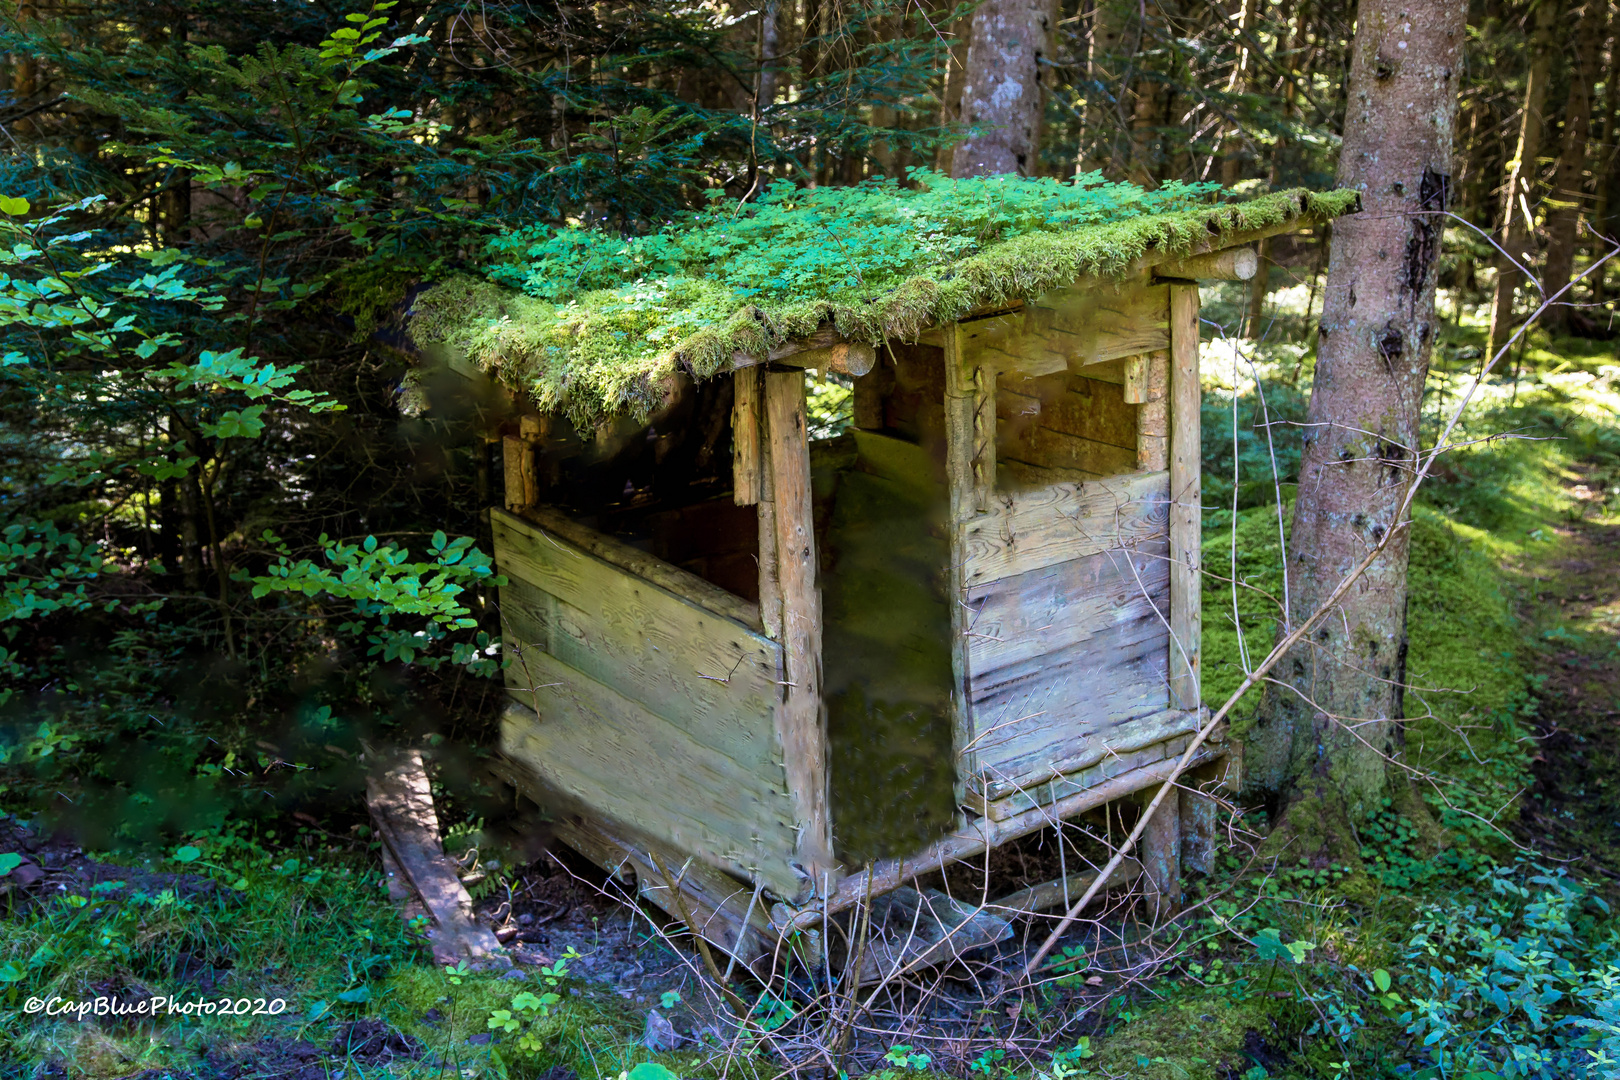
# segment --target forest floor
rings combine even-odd
[[[1523,805],[1518,824],[1520,838],[1547,859],[1564,862],[1577,872],[1607,880],[1610,892],[1620,892],[1620,516],[1604,513],[1603,490],[1613,480],[1591,462],[1582,462],[1564,482],[1582,517],[1557,529],[1561,539],[1556,556],[1542,566],[1518,568],[1532,588],[1526,594],[1527,615],[1540,627],[1541,677],[1538,731],[1540,746],[1531,762],[1535,783]]]

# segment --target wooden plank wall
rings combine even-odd
[[[1062,480],[1092,479],[1132,471],[1136,466],[1136,410],[1124,401],[1124,386],[1066,371],[1038,377],[1008,372],[999,378],[997,395],[999,486],[1005,489],[1031,488]]]
[[[497,510],[492,515],[497,561],[510,583],[501,593],[509,695],[539,717],[529,722],[510,714],[503,722],[502,751],[534,772],[550,788],[605,818],[748,879],[756,875],[780,896],[799,896],[805,883],[792,866],[797,846],[796,814],[787,790],[783,755],[773,719],[783,677],[780,644],[626,571],[515,515]]]
[[[956,667],[965,687],[960,755],[976,797],[987,805],[1037,783],[1064,790],[1108,778],[1098,771],[1102,759],[1143,753],[1188,731],[1189,716],[1170,707],[1171,476],[1154,451],[1164,407],[1142,408],[1167,396],[1155,381],[1172,338],[1172,288],[1140,285],[1085,294],[1064,291],[1043,298],[1020,313],[940,332],[949,380],[953,344],[964,370],[954,397],[947,382],[946,409],[952,482],[959,653]],[[968,427],[975,373],[989,368],[995,376],[997,490],[987,499],[971,469],[984,433]],[[963,418],[952,427],[952,403]]]

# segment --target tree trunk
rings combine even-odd
[[[1135,101],[1131,124],[1129,180],[1142,187],[1152,187],[1158,158],[1159,126],[1163,111],[1162,98],[1165,89],[1159,81],[1144,75],[1137,78],[1134,91]]]
[[[1258,0],[1244,0],[1240,13],[1238,33],[1238,57],[1226,88],[1228,95],[1235,98],[1248,93],[1251,74],[1254,66],[1250,41],[1257,35],[1261,6]],[[1242,128],[1235,121],[1222,142],[1220,182],[1230,188],[1242,178]]]
[[[1124,119],[1119,102],[1124,92],[1122,55],[1126,52],[1125,36],[1134,18],[1135,6],[1127,10],[1122,0],[1095,0],[1092,21],[1088,68],[1088,86],[1084,101],[1083,125],[1090,143],[1082,147],[1084,156],[1077,163],[1078,172],[1100,171],[1111,177],[1120,175],[1119,160],[1115,151],[1117,136]],[[1105,92],[1105,87],[1114,89],[1112,93]]]
[[[972,32],[972,18],[960,18],[952,24],[949,48],[944,57],[945,68],[940,116],[940,126],[948,129],[960,124],[963,119],[962,104],[967,78],[967,64]],[[947,143],[942,143],[936,153],[935,170],[949,174],[955,147]]]
[[[1052,56],[1053,17],[1051,0],[986,0],[974,12],[962,106],[964,119],[979,130],[955,148],[951,175],[961,177],[1014,173],[1031,177],[1037,173],[1045,95],[1042,62]]]
[[[1547,229],[1548,245],[1542,285],[1549,298],[1570,281],[1585,196],[1584,184],[1592,107],[1593,91],[1610,0],[1587,0],[1576,32],[1574,62],[1564,116],[1564,131],[1551,193],[1548,199]],[[1575,308],[1561,305],[1547,312],[1550,330],[1568,331]],[[1565,295],[1566,303],[1574,297]]]
[[[1314,610],[1373,545],[1391,537],[1382,555],[1313,636],[1279,664],[1250,738],[1253,783],[1273,796],[1306,851],[1357,860],[1353,829],[1391,795],[1410,809],[1412,788],[1392,762],[1401,752],[1407,604],[1408,524],[1396,517],[1411,476],[1419,434],[1420,407],[1434,333],[1434,297],[1451,162],[1467,9],[1451,0],[1360,0],[1349,82],[1349,101],[1337,183],[1361,192],[1363,211],[1335,223],[1320,341],[1287,565],[1291,610],[1284,612],[1280,635]]]
[[[1593,229],[1603,237],[1613,238],[1615,234],[1615,209],[1617,205],[1614,189],[1620,174],[1616,167],[1620,154],[1616,147],[1616,126],[1620,109],[1620,8],[1611,12],[1609,42],[1609,66],[1606,74],[1604,100],[1602,108],[1601,149],[1599,160],[1594,170],[1596,194],[1592,219]],[[1605,284],[1611,266],[1607,264],[1591,276],[1594,304],[1603,304],[1607,295]],[[1599,239],[1597,251],[1606,249],[1604,242]]]
[[[1282,120],[1283,126],[1272,152],[1267,190],[1277,190],[1281,180],[1288,143],[1288,125],[1292,122],[1297,103],[1298,83],[1301,74],[1294,62],[1295,51],[1305,34],[1306,8],[1301,4],[1280,53],[1288,73],[1283,88]],[[1248,308],[1243,332],[1250,340],[1259,340],[1264,332],[1264,307],[1269,291],[1271,265],[1271,239],[1265,238],[1257,246],[1259,268],[1249,284]],[[1286,3],[1281,14],[1287,17]]]
[[[1542,141],[1547,85],[1551,76],[1554,53],[1554,31],[1559,12],[1560,0],[1540,0],[1535,12],[1535,28],[1531,37],[1531,52],[1515,156],[1510,163],[1508,180],[1504,193],[1502,246],[1511,257],[1526,265],[1529,261],[1528,249],[1533,227],[1528,218],[1528,207]],[[1524,274],[1499,255],[1497,276],[1492,293],[1488,354],[1493,357],[1508,340],[1512,329],[1514,298]]]

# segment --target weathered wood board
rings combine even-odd
[[[964,581],[971,587],[1106,551],[1131,548],[1165,537],[1169,518],[1167,473],[1136,473],[1073,484],[1058,484],[1037,490],[999,496],[991,501],[987,512],[972,519],[964,529]]]
[[[1133,721],[1168,708],[1167,543],[1153,539],[1130,550],[1109,550],[966,588],[965,605],[973,750],[979,774],[1012,783],[1050,776],[1053,762],[1071,757],[1095,739],[1105,743]]]
[[[745,876],[755,868],[778,893],[794,896],[801,883],[791,867],[798,832],[774,719],[781,678],[781,648],[777,643],[603,560],[528,522],[497,511],[493,516],[498,564],[512,584],[502,590],[509,695],[540,717],[528,724],[510,713],[503,725],[503,750],[564,796],[627,826]]]
[[[514,700],[501,718],[501,752],[534,773],[546,787],[561,794],[564,809],[583,808],[621,822],[637,832],[697,856],[741,878],[761,877],[774,892],[791,897],[800,891],[800,879],[791,865],[796,840],[792,806],[780,781],[774,784],[693,741],[677,728],[603,685],[534,649],[530,664],[547,682],[537,695],[541,715]]]
[[[1016,372],[1039,376],[1088,366],[1169,347],[1168,286],[1135,284],[1116,288],[1054,290],[1025,305],[1021,311],[959,323],[963,363],[970,367],[985,366],[1000,372]],[[925,331],[918,340],[927,344],[944,344],[945,327]]]
[[[705,677],[696,670],[678,663],[661,668],[648,661],[648,649],[605,618],[611,613],[576,606],[508,572],[509,584],[501,590],[501,609],[506,633],[523,647],[507,670],[508,690],[515,699],[534,709],[532,697],[546,681],[539,671],[527,672],[535,649],[612,688],[684,732],[698,744],[764,776],[781,767],[781,754],[767,722],[774,696],[767,676],[774,676],[775,650],[752,641],[723,643],[738,651],[728,666]]]
[[[1100,759],[1052,778],[1031,783],[1009,783],[1002,781],[983,781],[978,789],[969,788],[968,809],[994,821],[1001,821],[1038,806],[1049,805],[1070,795],[1093,788],[1105,781],[1184,752],[1197,725],[1197,715],[1175,712],[1148,726],[1145,734],[1161,736],[1167,733],[1178,733],[1143,747],[1122,746],[1117,749],[1099,750]]]
[[[1125,386],[1081,375],[1064,372],[1038,378],[1008,374],[997,380],[998,450],[1002,456],[1016,456],[1023,433],[1038,427],[1127,449],[1134,449],[1136,437],[1135,408],[1125,400]]]

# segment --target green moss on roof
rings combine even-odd
[[[643,416],[661,400],[663,383],[681,368],[702,379],[731,368],[735,352],[757,354],[830,323],[846,338],[876,342],[886,337],[910,338],[929,325],[954,319],[976,308],[1040,294],[1086,276],[1118,276],[1148,251],[1181,252],[1200,243],[1309,216],[1333,217],[1355,207],[1354,192],[1286,191],[1235,204],[1210,204],[1215,185],[1171,185],[1151,192],[1091,175],[1074,183],[1001,177],[956,180],[918,169],[915,189],[880,180],[852,187],[804,190],[781,181],[753,204],[717,203],[652,235],[625,238],[591,229],[541,226],[495,240],[483,277],[458,275],[424,292],[415,302],[411,334],[420,344],[448,344],[547,411],[564,411],[582,426],[622,410]]]

